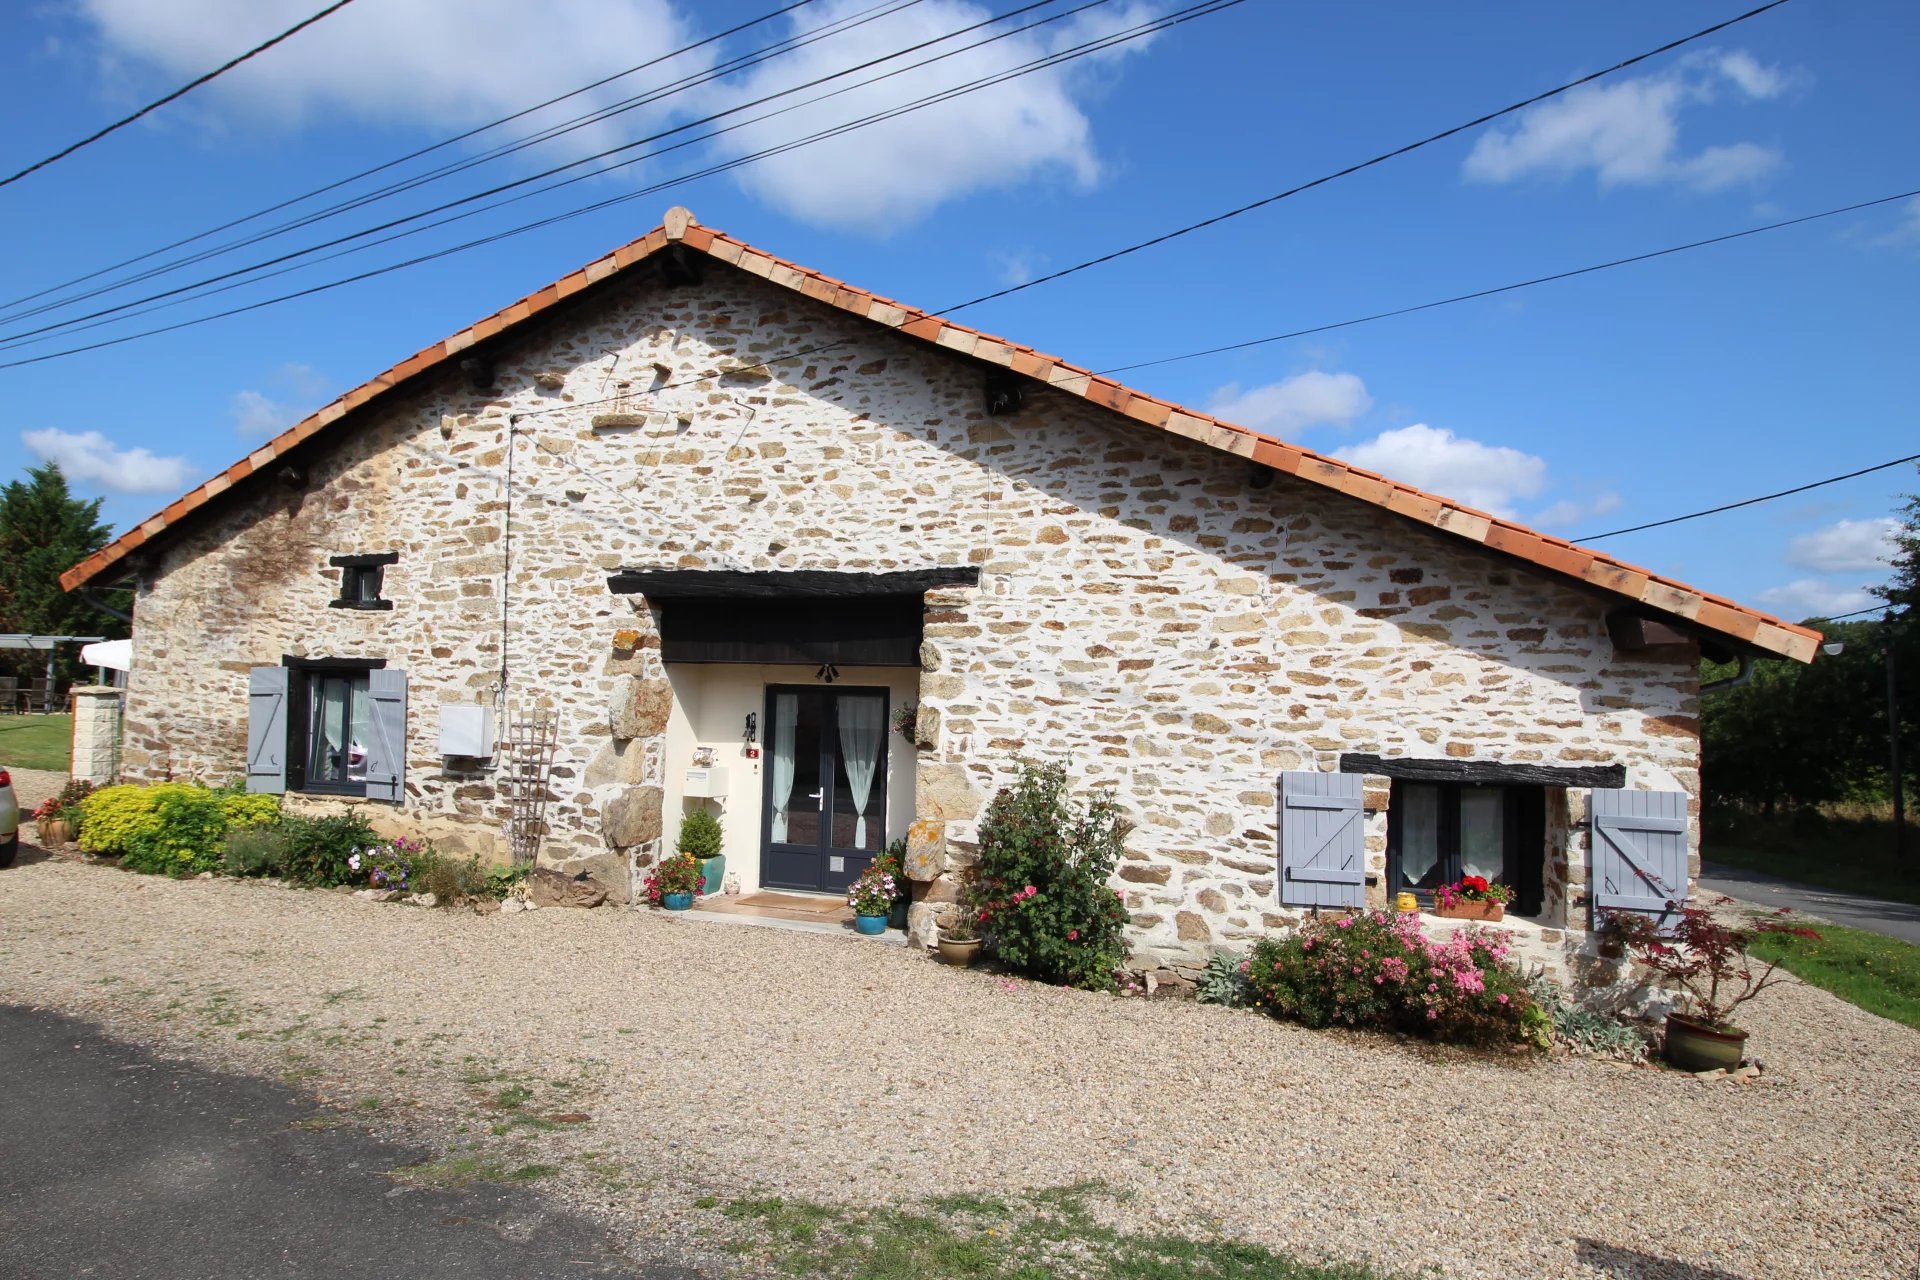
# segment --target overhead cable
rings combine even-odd
[[[345,7],[353,0],[336,0],[331,4],[289,28],[153,102],[46,157],[0,180],[0,187],[4,187],[56,162],[130,124],[263,53],[301,31]]]

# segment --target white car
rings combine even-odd
[[[0,867],[11,866],[18,851],[20,812],[12,787],[10,774],[5,768],[0,768]]]

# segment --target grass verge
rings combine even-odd
[[[1089,1205],[1098,1187],[1078,1186],[1005,1197],[956,1196],[930,1202],[927,1210],[843,1208],[780,1198],[737,1200],[721,1211],[745,1232],[728,1246],[787,1274],[866,1280],[1186,1280],[1385,1280],[1384,1274],[1360,1263],[1307,1263],[1243,1241],[1126,1233],[1097,1222]]]
[[[1788,933],[1762,933],[1755,936],[1749,948],[1754,957],[1775,962],[1805,981],[1870,1012],[1920,1030],[1920,947],[1894,938],[1845,926],[1824,923],[1811,926],[1821,935],[1817,940]]]
[[[71,734],[71,716],[67,714],[47,715],[0,715],[0,767],[68,772],[70,764]]]
[[[1920,870],[1911,856],[1896,858],[1890,817],[1871,814],[1829,814],[1812,811],[1771,816],[1733,811],[1717,815],[1703,835],[1703,859],[1803,883],[1902,902],[1920,904]],[[1908,848],[1920,847],[1920,828],[1909,822]]]

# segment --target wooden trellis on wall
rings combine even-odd
[[[549,798],[549,783],[558,733],[558,719],[552,712],[539,710],[512,716],[509,721],[506,787],[510,809],[508,832],[510,850],[515,863],[533,863],[547,829],[543,815]]]

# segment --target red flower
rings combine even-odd
[[[1479,876],[1467,876],[1462,878],[1460,883],[1463,888],[1483,893],[1488,890],[1489,884],[1486,878]]]
[[[1078,940],[1078,930],[1070,930],[1067,936],[1070,941]]]

